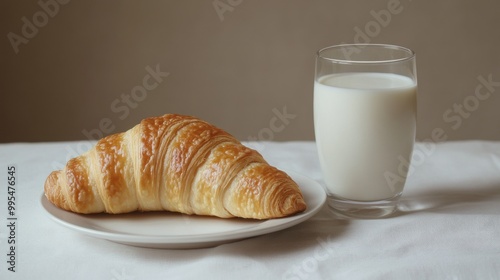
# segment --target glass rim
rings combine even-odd
[[[415,55],[414,51],[408,48],[396,45],[388,44],[378,44],[362,43],[358,44],[354,43],[352,44],[342,44],[329,46],[318,50],[316,54],[317,58],[319,58],[338,63],[343,64],[380,64],[391,63],[402,62],[414,59]],[[348,59],[332,58],[326,57],[321,55],[322,52],[332,49],[339,49],[344,47],[372,47],[383,48],[387,49],[400,50],[405,52],[409,55],[401,58],[382,60],[356,60]]]

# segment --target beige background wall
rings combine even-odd
[[[0,92],[1,142],[75,140],[126,130],[148,116],[175,113],[195,115],[222,127],[242,140],[313,140],[312,89],[315,51],[322,47],[343,42],[363,42],[399,44],[414,49],[417,53],[419,85],[418,136],[420,140],[431,137],[432,129],[441,129],[449,139],[481,139],[500,140],[500,31],[500,1],[419,1],[403,0],[351,1],[252,1],[248,0],[172,1],[69,1],[63,5],[54,0],[30,1],[9,1],[0,3]],[[147,78],[151,71],[163,72],[153,80]],[[47,3],[46,12],[39,3]],[[269,123],[276,118],[274,126]]]

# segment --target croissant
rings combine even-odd
[[[143,119],[141,123],[126,132],[110,135],[99,140],[94,147],[85,153],[69,160],[63,170],[53,171],[46,180],[44,190],[46,198],[57,207],[77,213],[89,214],[102,212],[116,214],[137,211],[169,211],[190,214],[215,216],[223,218],[239,217],[257,219],[267,219],[288,216],[306,210],[306,205],[299,187],[287,174],[268,164],[258,152],[243,145],[228,133],[206,122],[194,117],[171,114]]]

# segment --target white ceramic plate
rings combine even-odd
[[[193,216],[167,212],[154,212],[122,214],[118,215],[100,214],[85,215],[72,213],[58,208],[48,201],[43,194],[41,200],[42,206],[53,220],[66,227],[89,236],[100,238],[119,243],[135,246],[155,248],[186,249],[211,247],[239,240],[282,230],[298,224],[310,218],[321,209],[326,200],[326,195],[321,185],[315,181],[304,176],[288,172],[288,173],[300,187],[308,207],[305,212],[289,217],[262,221],[236,218],[230,219],[223,219],[215,217]]]

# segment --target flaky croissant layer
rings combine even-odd
[[[128,131],[104,137],[89,151],[68,161],[64,169],[52,172],[47,178],[44,188],[47,199],[59,208],[78,213],[126,213],[136,211],[170,211],[190,214],[215,216],[224,218],[237,217],[259,219],[277,218],[291,215],[306,210],[306,205],[299,187],[287,174],[268,164],[259,153],[243,145],[228,133],[204,121],[193,117],[171,114],[148,118]]]

